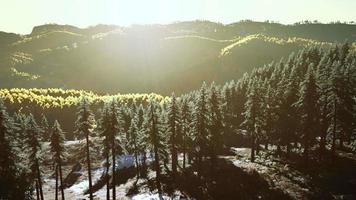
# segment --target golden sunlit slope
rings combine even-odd
[[[115,94],[111,95],[107,94],[98,94],[90,91],[76,90],[66,90],[55,88],[42,89],[32,88],[28,89],[20,88],[14,88],[10,89],[0,89],[0,97],[5,103],[10,112],[31,113],[38,117],[45,115],[51,120],[56,119],[60,121],[66,131],[73,131],[75,119],[75,113],[76,113],[78,104],[82,96],[86,96],[91,103],[91,108],[95,114],[99,117],[99,112],[105,102],[107,102],[116,99],[118,104],[129,104],[133,109],[133,102],[138,106],[141,104],[145,105],[151,101],[162,103],[170,100],[170,97],[166,97],[161,95],[152,93],[148,94]]]
[[[70,88],[115,93],[148,93],[153,92],[165,94],[185,92],[198,87],[202,81],[214,81],[221,82],[232,79],[236,79],[253,68],[288,55],[293,52],[311,44],[316,44],[322,46],[330,46],[331,43],[297,37],[293,35],[305,35],[312,38],[318,37],[320,30],[316,29],[314,24],[289,26],[270,23],[244,22],[228,25],[203,21],[183,22],[166,25],[154,25],[123,27],[100,25],[83,29],[71,26],[47,25],[36,27],[30,35],[20,36],[14,41],[7,43],[0,54],[0,87],[51,88]],[[356,26],[344,25],[339,38],[350,38],[349,30]],[[340,26],[324,24],[322,29],[337,33],[334,28]],[[280,30],[285,30],[284,36],[281,36]],[[302,31],[309,30],[308,34]],[[332,38],[339,37],[334,34]]]
[[[55,88],[41,89],[33,88],[29,89],[19,88],[13,88],[11,89],[0,89],[0,98],[7,103],[12,104],[17,104],[23,106],[29,105],[33,106],[35,105],[44,109],[70,107],[78,105],[81,97],[83,96],[87,97],[89,101],[93,104],[108,102],[115,98],[118,102],[125,103],[130,102],[144,103],[152,101],[159,102],[163,102],[169,100],[169,97],[165,97],[154,93],[148,94],[122,94],[108,95],[110,94],[101,95],[94,93],[90,91],[76,90],[66,90]]]
[[[318,46],[322,48],[326,48],[331,47],[334,43],[326,42],[321,42],[309,39],[297,38],[282,38],[272,37],[260,34],[250,35],[251,36],[242,37],[238,40],[222,49],[219,56],[221,63],[221,68],[225,71],[229,71],[232,79],[237,76],[247,71],[249,71],[254,67],[260,67],[269,62],[279,60],[283,57],[285,58],[288,57],[291,52],[296,52],[301,49],[307,47],[314,46]],[[223,77],[224,79],[228,77]]]

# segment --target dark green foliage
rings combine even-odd
[[[16,199],[16,197],[19,193],[18,188],[16,188],[17,182],[18,170],[15,163],[16,158],[14,148],[12,142],[11,134],[13,134],[13,122],[6,111],[6,109],[1,99],[0,100],[0,150],[1,148],[0,155],[0,199]]]
[[[56,119],[52,128],[52,132],[50,140],[51,152],[53,153],[54,163],[55,165],[56,183],[58,183],[58,173],[59,175],[60,185],[62,200],[64,200],[65,199],[64,192],[63,178],[62,171],[62,162],[64,155],[65,150],[64,145],[64,133],[61,128],[59,123]],[[56,184],[56,195],[55,193],[56,200],[58,199],[58,184]]]
[[[75,131],[79,137],[83,138],[84,137],[86,141],[86,146],[85,144],[86,152],[86,161],[88,166],[88,170],[89,188],[88,187],[90,200],[93,200],[93,196],[91,174],[91,169],[90,148],[90,136],[91,136],[96,125],[94,116],[89,106],[90,104],[87,98],[86,97],[82,97],[81,101],[78,107],[77,118],[75,125],[76,123],[76,131]]]

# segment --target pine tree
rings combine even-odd
[[[128,140],[127,144],[127,148],[128,152],[133,154],[135,158],[136,170],[137,180],[140,176],[140,167],[138,157],[142,150],[142,146],[143,145],[139,144],[139,139],[141,135],[141,132],[138,126],[138,120],[136,115],[132,120],[131,123],[128,133],[128,135],[127,140]]]
[[[62,200],[64,200],[65,199],[64,192],[63,178],[62,171],[62,160],[64,156],[64,150],[65,152],[64,145],[64,133],[62,130],[60,125],[56,119],[52,128],[52,132],[50,140],[51,151],[53,154],[54,161],[55,165],[56,175],[56,190],[55,199],[57,200],[58,198],[58,174],[59,172],[60,187]]]
[[[317,84],[319,85],[318,90],[319,96],[320,94],[319,101],[319,106],[320,116],[319,114],[320,122],[319,132],[320,140],[320,157],[325,154],[326,138],[327,140],[328,129],[330,122],[330,118],[328,115],[328,109],[330,90],[330,81],[329,81],[331,73],[331,66],[330,59],[326,54],[322,59],[318,66],[317,71]]]
[[[16,193],[18,192],[16,188],[17,182],[17,168],[15,162],[16,158],[13,145],[10,137],[13,133],[13,127],[14,125],[12,120],[6,111],[6,107],[4,105],[2,100],[0,98],[0,150],[1,148],[0,155],[0,199],[18,199],[16,198],[22,194]]]
[[[191,154],[191,150],[192,151],[190,147],[191,141],[190,134],[189,136],[191,120],[190,109],[188,102],[186,98],[183,98],[181,103],[180,112],[180,116],[181,136],[181,148],[183,155],[183,169],[187,168],[186,167],[186,160],[187,154]],[[188,156],[191,157],[191,156],[192,155]]]
[[[51,133],[51,128],[45,115],[42,115],[42,117],[40,125],[42,129],[42,140],[45,141],[50,141]]]
[[[138,142],[140,145],[141,146],[139,154],[141,154],[141,162],[140,173],[141,177],[146,176],[147,172],[147,166],[146,162],[147,158],[147,154],[146,149],[148,149],[149,137],[147,136],[149,135],[147,132],[148,128],[147,119],[145,118],[147,113],[146,114],[142,104],[140,104],[140,105],[138,108],[136,113],[137,117],[137,126],[140,133],[138,136]]]
[[[175,95],[173,93],[171,97],[171,101],[168,105],[168,112],[167,110],[168,118],[168,129],[169,141],[169,145],[171,150],[171,154],[172,162],[171,160],[173,176],[175,176],[177,172],[178,160],[178,143],[178,132],[177,127],[179,122],[178,119],[178,109]]]
[[[160,141],[161,139],[158,128],[158,117],[156,111],[156,107],[155,103],[151,101],[148,108],[148,117],[147,121],[149,137],[149,142],[153,149],[154,153],[154,168],[156,172],[156,184],[158,191],[158,192],[161,196],[162,193],[161,184],[161,177],[160,156],[160,148],[161,146]]]
[[[37,124],[32,114],[31,113],[28,119],[28,124],[26,132],[27,138],[27,145],[29,150],[29,154],[30,168],[32,173],[32,177],[35,179],[36,185],[36,189],[37,197],[40,197],[41,200],[43,200],[42,178],[41,175],[40,163],[42,158],[41,153],[41,144],[39,139],[42,131]]]
[[[347,64],[346,65],[344,61],[344,65],[342,69],[342,80],[341,95],[341,109],[340,116],[342,120],[340,120],[341,124],[342,132],[343,133],[340,138],[340,147],[343,148],[344,141],[350,141],[353,130],[353,127],[354,117],[353,113],[355,109],[355,88],[355,79],[356,75],[355,71],[352,67],[352,65]]]
[[[282,124],[284,132],[283,139],[287,147],[287,159],[290,153],[290,145],[292,141],[296,142],[296,134],[298,126],[298,122],[299,122],[296,108],[289,105],[293,105],[296,102],[298,101],[299,79],[298,79],[296,67],[294,67],[296,66],[292,67],[291,72],[288,78],[287,77],[287,82],[283,96],[283,102],[281,106],[282,112],[283,113],[281,117],[282,117],[283,124]]]
[[[87,98],[86,97],[82,97],[80,103],[78,107],[77,118],[75,125],[76,125],[76,129],[75,132],[80,136],[84,136],[86,141],[86,158],[88,170],[88,172],[89,188],[88,188],[90,200],[93,200],[92,182],[91,169],[90,148],[90,136],[92,133],[95,127],[95,120],[94,115],[91,110],[89,106],[89,102]]]
[[[260,120],[262,110],[261,109],[262,96],[259,92],[259,88],[258,81],[256,78],[251,80],[247,94],[247,100],[245,104],[245,112],[243,113],[245,117],[245,121],[243,123],[244,125],[250,133],[251,139],[251,162],[254,162],[255,158],[256,142],[257,135],[259,130],[261,130],[262,126]]]
[[[302,123],[302,128],[303,134],[302,134],[304,150],[304,156],[305,164],[307,164],[309,155],[309,151],[311,140],[314,139],[314,135],[316,131],[315,129],[318,125],[318,99],[319,99],[317,90],[318,86],[317,87],[315,73],[313,67],[313,63],[309,67],[304,79],[301,85],[298,102],[295,104],[298,108],[300,112]]]
[[[119,122],[118,109],[117,104],[115,99],[113,99],[110,103],[110,120],[108,129],[109,131],[109,137],[111,144],[110,143],[111,148],[112,162],[112,183],[113,187],[112,196],[113,199],[116,199],[116,157],[119,152],[121,149],[118,148],[120,144],[117,137],[120,132]]]
[[[207,101],[209,116],[208,114],[209,128],[209,150],[211,158],[212,165],[212,169],[214,169],[217,161],[217,157],[218,153],[222,150],[223,146],[222,136],[223,132],[223,118],[221,110],[221,106],[219,94],[216,87],[214,83],[211,86],[209,93],[208,101]]]
[[[208,143],[208,120],[207,97],[206,86],[204,82],[197,96],[196,102],[195,104],[192,125],[193,123],[193,133],[195,149],[196,158],[195,160],[197,167],[199,177],[201,174],[201,170],[203,157],[207,154],[208,150],[207,151]]]
[[[106,198],[108,200],[110,199],[110,177],[109,173],[110,161],[109,156],[110,158],[111,144],[111,137],[112,135],[110,131],[111,127],[111,116],[110,111],[109,104],[105,104],[102,110],[101,117],[99,120],[99,124],[98,128],[99,134],[103,139],[102,142],[103,148],[102,152],[104,157],[105,157],[106,163],[105,161],[106,172],[105,170],[106,187],[107,191]]]

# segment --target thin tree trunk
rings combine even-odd
[[[140,177],[140,169],[138,159],[138,155],[136,151],[135,151],[134,155],[135,154],[136,171],[137,175],[137,181]]]
[[[321,159],[321,157],[325,155],[325,151],[326,139],[326,135],[324,134],[324,130],[323,132],[320,141],[320,154],[319,158]]]
[[[173,175],[174,177],[177,173],[177,161],[178,163],[177,154],[177,150],[175,146],[175,144],[173,144],[172,151],[172,169]]]
[[[268,150],[268,142],[266,140],[265,146],[265,150]]]
[[[86,137],[86,151],[88,171],[89,187],[89,196],[90,200],[93,200],[92,188],[92,184],[91,169],[90,153],[89,146],[89,135],[87,132]]]
[[[344,148],[344,137],[341,133],[340,135],[339,144],[339,148],[342,149]]]
[[[162,193],[160,181],[161,172],[160,171],[159,161],[159,157],[157,145],[154,145],[154,152],[155,160],[154,164],[155,162],[156,178],[156,183],[158,191],[158,192],[161,196]]]
[[[63,180],[62,169],[61,164],[61,160],[60,160],[58,165],[59,169],[60,182],[60,186],[61,192],[62,200],[65,200],[64,191]]]
[[[187,168],[186,167],[186,155],[185,144],[183,141],[183,169]]]
[[[55,171],[55,176],[56,180],[55,189],[55,200],[58,200],[58,167],[56,164]]]
[[[304,137],[304,159],[306,167],[308,165],[309,149],[309,140],[308,133],[306,133],[306,135]]]
[[[113,199],[116,200],[116,160],[115,143],[115,137],[112,142],[112,188],[113,186],[112,195]]]
[[[254,162],[255,160],[255,134],[256,133],[252,132],[251,141],[251,162]]]
[[[106,156],[106,176],[105,174],[106,180],[106,191],[107,189],[106,198],[108,200],[110,200],[110,182],[109,169],[110,165],[109,164],[109,154],[107,151]]]
[[[280,156],[281,154],[281,150],[282,152],[281,147],[281,145],[278,141],[277,148],[277,155]]]
[[[291,149],[291,147],[290,143],[287,143],[286,150],[287,150],[286,153],[286,158],[289,158]]]
[[[38,181],[36,181],[36,192],[37,200],[40,200],[40,196],[39,192]]]
[[[336,125],[337,127],[336,122],[336,111],[337,109],[336,104],[336,100],[334,100],[334,111],[333,122],[333,126],[332,141],[332,153],[335,154],[336,146]]]
[[[141,161],[142,166],[141,170],[146,170],[147,168],[146,162],[147,158],[146,152],[145,151],[141,152],[143,153],[142,162]]]
[[[38,161],[36,161],[37,169],[38,183],[39,189],[41,200],[44,200],[42,186],[42,184],[40,170],[39,166]]]

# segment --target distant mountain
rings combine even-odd
[[[134,25],[130,27],[123,27],[111,25],[99,25],[83,29],[74,26],[51,24],[34,27],[32,32],[27,35],[0,32],[0,86],[5,88],[20,87],[28,88],[35,87],[44,88],[51,87],[60,88],[89,89],[99,92],[122,93],[153,92],[168,94],[172,92],[180,93],[199,87],[202,81],[213,81],[220,82],[241,77],[243,73],[250,71],[254,67],[258,67],[262,65],[289,55],[292,52],[313,44],[323,47],[330,47],[335,42],[356,42],[356,25],[342,24],[307,24],[285,25],[274,23],[246,21],[225,25],[207,21],[177,22],[166,25]]]

